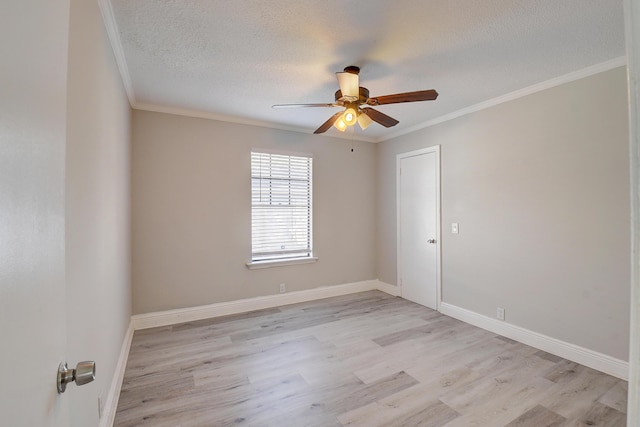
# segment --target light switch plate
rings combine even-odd
[[[457,223],[452,223],[451,226],[451,233],[454,234],[459,234],[459,224]]]

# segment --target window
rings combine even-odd
[[[256,152],[251,152],[252,219],[252,252],[251,263],[278,262],[297,259],[312,259],[312,158],[307,156],[297,156]]]

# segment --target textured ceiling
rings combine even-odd
[[[462,109],[554,78],[622,57],[624,53],[623,0],[338,0],[110,0],[121,45],[114,48],[124,54],[120,65],[130,76],[132,104],[136,108],[163,110],[183,110],[222,119],[312,132],[337,110],[329,108],[271,109],[272,104],[332,102],[338,86],[334,73],[349,65],[361,66],[360,85],[368,88],[373,96],[434,88],[441,94],[436,101],[375,107],[401,122],[388,130],[375,123],[364,132],[356,127],[354,138],[381,140]],[[349,137],[332,128],[327,135]]]

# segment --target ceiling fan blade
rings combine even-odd
[[[314,132],[314,134],[320,134],[326,132],[338,119],[343,113],[344,112],[340,111],[332,116],[324,123],[317,129]]]
[[[432,89],[430,90],[426,90],[411,92],[388,95],[370,98],[366,101],[368,105],[380,105],[409,102],[426,101],[435,100],[438,96],[438,92]]]
[[[359,79],[358,74],[350,72],[344,71],[346,72],[336,72],[336,74],[342,95],[345,100],[353,101],[358,100],[359,96]]]
[[[338,104],[330,103],[314,103],[310,104],[280,104],[274,105],[271,107],[277,109],[292,108],[298,108],[319,107],[334,107],[339,106]]]
[[[371,118],[371,119],[384,126],[388,128],[397,125],[399,121],[383,113],[368,107],[360,109],[361,111]]]

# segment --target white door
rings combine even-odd
[[[439,195],[439,147],[398,155],[398,277],[402,297],[433,309],[437,309],[439,297]]]
[[[0,219],[0,377],[4,380],[0,391],[0,426],[60,427],[69,425],[68,395],[57,395],[56,374],[59,362],[65,361],[66,332],[65,239],[65,170],[67,61],[69,2],[64,0],[49,2],[33,0],[0,2],[0,16],[8,17],[0,28],[0,52],[3,57],[0,72]]]

